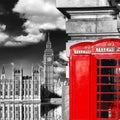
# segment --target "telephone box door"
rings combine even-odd
[[[77,55],[71,58],[72,65],[70,69],[71,71],[71,76],[70,93],[70,120],[90,120],[89,117],[90,115],[89,110],[90,102],[89,104],[90,99],[89,101],[90,95],[90,85],[89,87],[90,83],[89,76],[90,76],[90,72],[89,68],[90,64],[90,55],[81,55],[77,56]],[[88,66],[89,67],[84,67],[84,66]]]
[[[92,73],[91,96],[91,118],[94,120],[120,120],[120,54],[110,53],[106,53],[102,54],[93,54],[92,57],[92,63],[93,63],[92,68],[91,75]]]

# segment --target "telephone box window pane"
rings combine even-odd
[[[101,68],[101,74],[115,74],[115,68]]]
[[[116,86],[112,85],[101,85],[97,86],[97,92],[116,92]]]
[[[101,94],[101,100],[110,101],[112,101],[116,99],[116,95],[114,94]]]
[[[118,90],[120,93],[120,86],[118,86]]]
[[[113,59],[102,59],[101,62],[101,66],[116,66],[117,64],[117,60]]]
[[[97,99],[99,102],[100,98],[100,95],[98,93],[97,95]]]
[[[97,86],[97,92],[100,92],[100,86]]]
[[[108,112],[106,111],[102,111],[101,114],[101,118],[108,118]]]
[[[101,83],[116,83],[116,77],[108,76],[104,76],[106,77],[101,77]]]
[[[111,86],[106,85],[102,85],[101,88],[101,92],[116,92],[116,86],[110,85]]]
[[[99,118],[99,112],[97,112],[97,118]]]
[[[100,60],[98,58],[97,62],[97,66],[100,66]]]
[[[100,69],[98,67],[97,69],[97,73],[99,76],[100,72]]]
[[[109,102],[104,102],[100,103],[100,109],[104,110],[108,110],[113,107],[113,103]]]
[[[120,58],[119,60],[119,63],[118,63],[120,67]]]
[[[100,83],[100,77],[97,77],[97,83]]]
[[[120,78],[119,76],[118,81],[120,84]]]
[[[118,96],[118,97],[120,101],[120,93]]]

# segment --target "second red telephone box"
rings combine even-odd
[[[120,39],[108,38],[110,39],[99,40],[95,42],[87,42],[81,43],[71,46],[70,51],[70,57],[69,61],[70,69],[70,120],[120,120]]]

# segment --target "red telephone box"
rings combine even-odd
[[[87,42],[81,43],[71,46],[70,51],[70,58],[69,62],[70,68],[70,120],[120,120],[120,39],[109,38],[111,39],[107,39],[99,40],[95,42]]]

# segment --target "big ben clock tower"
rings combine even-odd
[[[53,92],[54,91],[54,87],[53,72],[53,66],[54,56],[53,51],[51,47],[51,41],[50,43],[49,33],[48,35],[48,40],[46,44],[46,48],[44,52],[44,74],[45,82],[45,86],[49,91]]]

